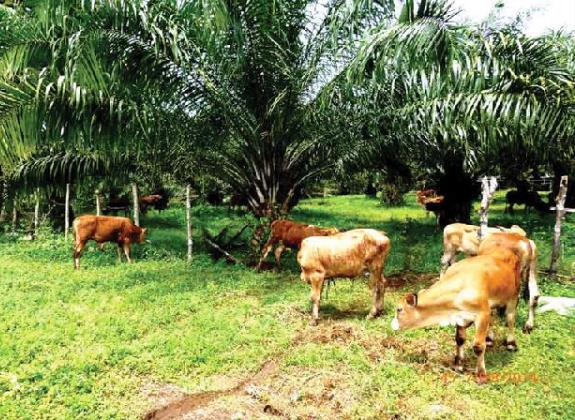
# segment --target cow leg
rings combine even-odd
[[[280,240],[278,247],[275,249],[274,254],[277,268],[281,267],[280,266],[281,260],[281,256],[283,252],[285,249],[285,245]]]
[[[517,346],[515,338],[515,323],[517,303],[517,298],[508,302],[506,306],[506,320],[508,331],[505,343],[506,349],[510,351],[517,351]]]
[[[79,269],[79,262],[81,254],[85,246],[85,242],[78,241],[75,243],[73,255],[74,263],[74,267],[75,269]]]
[[[311,292],[310,297],[312,304],[312,317],[310,321],[310,325],[315,326],[318,324],[320,303],[321,295],[322,290],[324,281],[324,274],[314,274],[309,278],[311,285]]]
[[[97,243],[97,248],[98,246],[99,251],[104,251],[104,247],[105,243],[101,242],[103,243]]]
[[[121,263],[122,261],[122,252],[123,250],[121,245],[119,243],[116,249],[117,250],[118,262]]]
[[[371,310],[366,319],[372,319],[376,317],[382,313],[385,290],[385,285],[386,281],[382,274],[383,267],[378,267],[372,275],[370,281],[372,292],[373,301],[373,305]]]
[[[263,263],[269,253],[273,248],[274,242],[275,244],[275,239],[270,237],[263,247],[262,250],[262,255],[256,268],[258,270],[260,270]]]
[[[440,278],[441,278],[449,267],[450,266],[455,262],[455,258],[456,254],[453,250],[447,249],[444,252],[443,256],[441,258],[441,265]]]
[[[477,357],[476,380],[478,384],[483,384],[487,382],[487,377],[484,360],[486,345],[486,338],[490,322],[490,312],[488,307],[479,313],[475,321],[476,331],[474,339],[473,350]]]
[[[466,330],[470,324],[466,324],[468,325],[462,326],[457,325],[456,328],[455,340],[456,342],[456,355],[454,361],[455,369],[461,372],[464,370],[463,364],[464,356],[464,345],[466,338]]]
[[[124,253],[126,257],[128,263],[132,263],[132,261],[130,257],[130,244],[126,243],[124,243],[123,246]]]
[[[486,338],[486,347],[493,347],[494,343],[494,334],[493,329],[491,324],[488,329],[488,332]]]

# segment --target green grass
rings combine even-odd
[[[530,336],[517,332],[519,352],[510,354],[498,346],[486,354],[487,371],[494,375],[491,383],[478,388],[471,372],[476,358],[468,351],[466,375],[453,374],[449,367],[454,348],[452,329],[436,328],[394,333],[389,326],[396,301],[407,291],[425,287],[433,278],[413,273],[437,273],[441,247],[441,232],[409,194],[406,206],[382,208],[377,201],[358,196],[305,200],[293,212],[294,219],[337,228],[374,227],[387,231],[393,243],[385,274],[401,288],[389,288],[385,300],[385,316],[375,321],[364,320],[371,301],[364,280],[339,281],[322,300],[320,327],[308,327],[309,287],[301,282],[293,253],[285,255],[281,271],[257,273],[247,268],[212,262],[203,248],[198,234],[203,227],[215,231],[226,225],[241,227],[252,219],[239,213],[205,206],[194,207],[195,253],[191,267],[184,262],[185,242],[182,208],[173,208],[161,214],[151,213],[143,221],[150,228],[152,245],[134,248],[135,265],[117,264],[112,245],[102,254],[92,244],[86,249],[80,272],[72,270],[70,244],[48,233],[33,243],[0,236],[0,418],[137,418],[158,403],[144,391],[147,387],[172,384],[189,393],[222,388],[222,382],[232,386],[257,371],[265,360],[277,360],[277,371],[257,385],[268,390],[267,401],[289,415],[360,418],[417,417],[476,418],[564,418],[575,411],[575,333],[574,320],[547,312],[536,317],[536,329]],[[490,216],[490,224],[521,224],[536,241],[540,250],[540,268],[548,265],[554,217],[516,212],[515,219],[503,214],[503,196],[499,193]],[[571,276],[575,259],[572,249],[575,223],[565,222],[563,249],[561,272]],[[540,278],[542,293],[575,297],[575,286],[567,281]],[[242,406],[247,396],[242,393],[224,402],[232,408]],[[525,303],[520,303],[519,326],[526,318]],[[289,396],[297,388],[302,398],[289,402]],[[328,390],[336,396],[323,398]],[[263,417],[261,411],[247,416]],[[498,327],[499,340],[504,327]]]

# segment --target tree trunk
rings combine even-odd
[[[140,226],[139,214],[139,210],[138,189],[136,183],[132,183],[133,208],[134,223],[136,226]]]
[[[34,238],[37,238],[38,234],[39,224],[40,202],[40,192],[39,188],[36,189],[35,200],[34,221],[34,233],[33,231]]]
[[[187,261],[190,262],[192,261],[193,242],[192,235],[192,230],[191,207],[191,186],[188,184],[186,187],[186,215],[187,237]]]
[[[438,184],[438,193],[445,197],[438,215],[439,224],[442,228],[451,223],[459,222],[464,223],[471,223],[472,200],[477,197],[479,190],[479,186],[471,175],[465,173],[462,161],[458,162],[454,160],[449,162],[445,165],[445,171],[440,177]]]
[[[70,222],[69,218],[70,196],[70,185],[68,182],[66,185],[65,207],[65,219],[64,223],[65,235],[65,241],[69,240],[68,239],[69,228]]]
[[[557,265],[560,253],[560,247],[561,225],[565,212],[564,208],[568,186],[568,176],[562,176],[561,178],[559,190],[556,200],[556,222],[554,230],[553,246],[550,266],[549,271],[552,275],[557,272]]]
[[[99,190],[95,190],[96,211],[96,215],[99,216],[101,215],[101,203]]]

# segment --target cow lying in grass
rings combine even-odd
[[[480,227],[478,226],[460,223],[455,223],[445,226],[443,234],[443,242],[444,252],[441,258],[441,275],[445,272],[449,266],[453,264],[458,253],[461,252],[468,256],[474,256],[478,254],[479,247],[480,243],[479,234]],[[526,232],[517,225],[514,225],[510,228],[496,227],[488,228],[488,234],[499,232],[513,232],[526,237]]]
[[[460,261],[450,267],[442,278],[429,288],[416,293],[408,294],[398,305],[392,324],[393,330],[412,328],[425,327],[437,324],[456,325],[456,348],[455,367],[461,371],[464,354],[463,347],[466,337],[466,329],[473,323],[476,330],[473,345],[473,349],[477,357],[476,379],[479,384],[485,383],[487,379],[484,358],[492,308],[497,307],[505,307],[508,332],[505,342],[507,350],[517,350],[514,332],[516,310],[520,287],[520,259],[514,250],[503,243],[530,243],[527,239],[516,233],[500,233],[501,237],[497,240],[486,239],[483,243],[480,255]]]
[[[311,237],[303,240],[297,258],[299,264],[301,268],[301,279],[311,285],[311,299],[313,306],[312,312],[311,325],[318,325],[319,311],[321,293],[325,280],[336,277],[344,277],[351,278],[361,276],[368,270],[370,274],[370,285],[373,297],[373,306],[367,318],[374,318],[382,312],[385,289],[385,280],[383,273],[385,260],[390,250],[390,241],[384,233],[373,229],[356,229],[330,236],[320,237]]]
[[[326,236],[335,234],[339,232],[337,228],[321,228],[316,226],[304,224],[288,220],[277,220],[271,223],[271,230],[269,238],[262,248],[262,255],[256,269],[259,270],[268,254],[273,248],[275,244],[279,244],[274,252],[276,264],[279,268],[282,254],[286,247],[295,249],[299,249],[301,244],[304,239],[313,236]]]
[[[118,257],[121,261],[122,248],[129,264],[131,262],[130,255],[130,247],[132,243],[141,243],[145,241],[146,229],[134,225],[129,218],[112,216],[104,216],[84,215],[75,219],[72,225],[74,237],[74,249],[73,256],[75,269],[79,269],[79,260],[83,249],[87,241],[94,240],[100,248],[104,242],[115,242],[118,246]]]

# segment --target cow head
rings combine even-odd
[[[145,236],[147,231],[147,228],[141,228],[140,231],[138,238],[138,243],[141,243],[146,242]]]
[[[392,321],[391,326],[393,330],[417,327],[422,316],[417,306],[418,302],[418,297],[417,293],[408,293],[397,307],[395,317]]]
[[[333,227],[325,229],[327,235],[334,235],[339,233],[339,230],[337,228]]]

